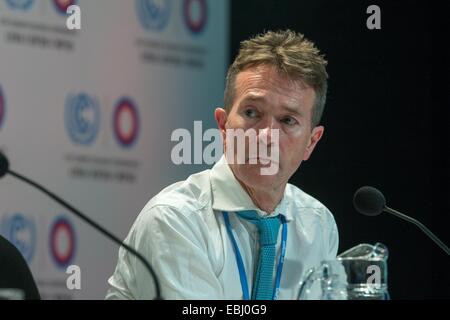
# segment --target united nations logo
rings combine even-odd
[[[1,86],[0,88],[0,128],[2,127],[4,120],[6,111],[5,100],[2,90]]]
[[[6,2],[9,6],[10,8],[14,9],[23,10],[27,10],[31,8],[34,3],[34,0],[6,0]]]
[[[168,21],[170,15],[171,7],[171,0],[136,0],[136,8],[137,14],[141,23],[145,29],[150,30],[155,30],[159,31],[163,29],[166,25]]]
[[[20,213],[18,213],[11,215],[7,215],[3,217],[1,223],[1,227],[2,233],[6,239],[12,243],[20,252],[26,261],[29,263],[32,261],[34,255],[36,244],[36,229],[34,221],[30,218]]]
[[[100,121],[100,109],[96,99],[86,94],[82,93],[77,95],[69,95],[66,100],[65,115],[66,128],[70,137],[74,143],[78,144],[87,145],[91,144],[95,139],[98,132]]]

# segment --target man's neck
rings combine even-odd
[[[269,214],[273,213],[273,212],[282,199],[283,198],[285,186],[268,190],[260,189],[254,189],[247,186],[238,180],[239,182],[250,197],[255,205],[263,211]]]

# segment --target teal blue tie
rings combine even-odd
[[[241,211],[236,213],[242,218],[247,220],[256,225],[259,231],[259,242],[260,246],[259,253],[258,264],[253,284],[252,297],[253,300],[273,300],[273,275],[276,252],[276,246],[279,228],[281,223],[279,217],[263,218],[258,215],[254,210],[249,210],[247,211]]]

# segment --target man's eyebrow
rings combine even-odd
[[[282,109],[289,112],[290,113],[295,114],[301,117],[305,116],[304,115],[302,111],[297,109],[297,108],[289,106],[284,106],[286,105],[282,106]]]
[[[242,101],[242,102],[255,101],[255,102],[259,101],[264,102],[268,100],[263,96],[261,95],[250,94],[252,95],[247,95]]]
[[[260,95],[251,94],[247,96],[241,101],[241,106],[243,103],[250,102],[260,102],[264,103],[267,102],[266,96]],[[293,114],[297,115],[301,117],[304,117],[304,113],[296,108],[291,106],[283,105],[282,107],[283,111],[286,111]]]

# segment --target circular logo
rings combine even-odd
[[[31,8],[34,3],[34,0],[6,0],[6,2],[9,6],[10,8],[14,9],[23,10],[27,10]]]
[[[66,127],[69,135],[73,142],[84,145],[90,145],[95,139],[98,132],[100,120],[100,109],[96,100],[86,94],[83,93],[78,95],[71,95],[67,97],[66,102],[65,115]]]
[[[183,9],[183,14],[185,23],[189,30],[193,32],[193,33],[197,33],[202,32],[207,22],[207,11],[208,11],[207,7],[206,0],[184,0]]]
[[[0,86],[0,129],[2,126],[4,121],[6,110],[5,100],[2,89]]]
[[[71,6],[71,5],[75,5],[77,2],[77,0],[52,0],[54,6],[59,13],[63,14],[67,14],[67,8]]]
[[[138,111],[136,106],[132,100],[128,98],[122,98],[116,105],[113,117],[113,129],[115,137],[120,144],[125,147],[130,147],[134,144],[137,139],[139,132],[139,116]]]
[[[34,255],[36,243],[36,229],[35,224],[33,220],[20,213],[17,213],[11,216],[5,216],[2,222],[2,226],[3,232],[6,238],[18,249],[26,261],[30,263]]]
[[[62,216],[56,218],[51,227],[50,234],[50,249],[53,259],[57,266],[64,268],[70,265],[75,255],[75,245],[76,241],[74,228],[68,219]]]
[[[136,0],[136,8],[137,14],[142,25],[145,29],[152,30],[156,30],[160,31],[166,26],[169,19],[171,8],[171,0]]]

